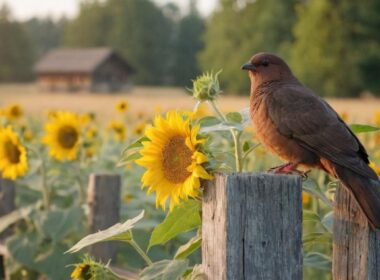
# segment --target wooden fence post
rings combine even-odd
[[[346,188],[339,186],[336,191],[334,209],[333,238],[333,279],[336,280],[376,280],[380,279],[380,230],[373,231],[369,226],[366,218],[360,209],[355,200]]]
[[[120,206],[121,176],[114,174],[91,174],[89,179],[88,196],[88,202],[90,210],[89,221],[89,231],[92,233],[105,229],[119,222],[120,216],[119,212]],[[96,258],[96,259],[106,263],[110,260],[115,261],[117,247],[114,242],[105,242],[103,243],[97,244],[90,247],[89,253]]]
[[[296,176],[273,175],[261,173],[255,174],[217,174],[214,182],[208,182],[204,192],[202,212],[202,262],[205,279],[214,280],[278,279],[301,280],[303,275],[302,262],[302,194],[301,179]]]
[[[15,185],[13,181],[6,179],[0,178],[0,216],[5,215],[15,210]],[[0,235],[0,279],[5,279],[9,276],[6,275],[6,268],[5,264],[6,258],[6,249],[3,244],[6,237],[11,233],[11,229],[8,229],[1,234]]]

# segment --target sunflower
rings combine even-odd
[[[126,129],[124,123],[120,121],[114,120],[112,120],[108,125],[108,130],[113,134],[113,138],[117,141],[124,141],[126,136]]]
[[[90,126],[86,131],[85,135],[88,140],[94,140],[98,135],[98,129],[94,126]]]
[[[116,112],[120,113],[124,113],[127,112],[128,108],[128,102],[124,101],[121,101],[116,104],[116,109],[115,107]]]
[[[308,205],[311,199],[310,195],[308,193],[304,192],[302,192],[302,204],[304,205]]]
[[[81,117],[73,113],[60,111],[61,112],[56,112],[55,117],[48,122],[45,127],[46,133],[43,139],[43,143],[49,146],[49,154],[54,158],[60,160],[74,160],[77,156],[80,145]]]
[[[13,180],[20,176],[25,175],[28,169],[28,165],[26,151],[25,147],[21,144],[19,139],[10,126],[6,128],[0,128],[0,170],[4,178],[8,178]]]
[[[23,115],[23,110],[21,106],[17,104],[12,104],[2,110],[2,113],[7,119],[12,120],[16,120],[22,117]]]
[[[161,206],[164,210],[167,199],[170,199],[170,211],[176,205],[180,203],[180,199],[186,199],[189,197],[195,197],[198,195],[200,186],[200,179],[212,179],[212,176],[207,173],[202,164],[208,161],[207,157],[199,151],[199,145],[205,141],[197,139],[200,126],[191,127],[189,119],[184,120],[177,112],[171,111],[167,113],[166,118],[159,116],[155,117],[154,126],[146,130],[145,134],[151,141],[144,141],[140,154],[143,156],[135,162],[147,169],[142,178],[143,186],[148,187],[148,193],[156,192],[156,206]]]
[[[133,130],[134,134],[138,135],[142,135],[146,127],[146,124],[144,123],[139,123],[141,124],[137,124],[134,128]]]

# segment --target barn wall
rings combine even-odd
[[[70,73],[66,74],[38,74],[38,85],[41,90],[48,91],[90,91],[92,84],[92,78],[90,74],[78,73]]]
[[[93,80],[92,89],[95,91],[119,91],[126,90],[131,87],[130,78],[130,71],[122,61],[115,56],[111,56],[110,58],[106,60],[103,64],[101,64],[93,74]]]

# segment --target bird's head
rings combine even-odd
[[[267,53],[258,53],[253,56],[250,61],[243,65],[241,69],[249,71],[249,76],[251,80],[252,86],[256,88],[256,87],[265,82],[278,80],[291,79],[295,79],[290,69],[286,63],[279,57],[273,54]]]

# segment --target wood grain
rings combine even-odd
[[[376,280],[380,279],[380,230],[373,231],[369,226],[366,218],[359,207],[356,201],[345,187],[338,186],[335,196],[334,213],[333,236],[333,280]]]
[[[120,207],[121,175],[107,174],[91,174],[88,189],[88,202],[90,210],[89,217],[89,232],[92,233],[105,229],[119,222],[120,216],[119,211]],[[115,262],[116,252],[116,246],[115,242],[105,242],[90,246],[89,253],[97,259],[106,263],[110,260]]]
[[[302,279],[302,199],[301,182],[300,178],[293,176],[281,176],[258,173],[260,174],[232,174],[226,175],[220,174],[216,176],[215,184],[208,183],[204,191],[202,235],[203,239],[202,248],[203,267],[206,279],[291,279],[295,280]]]

